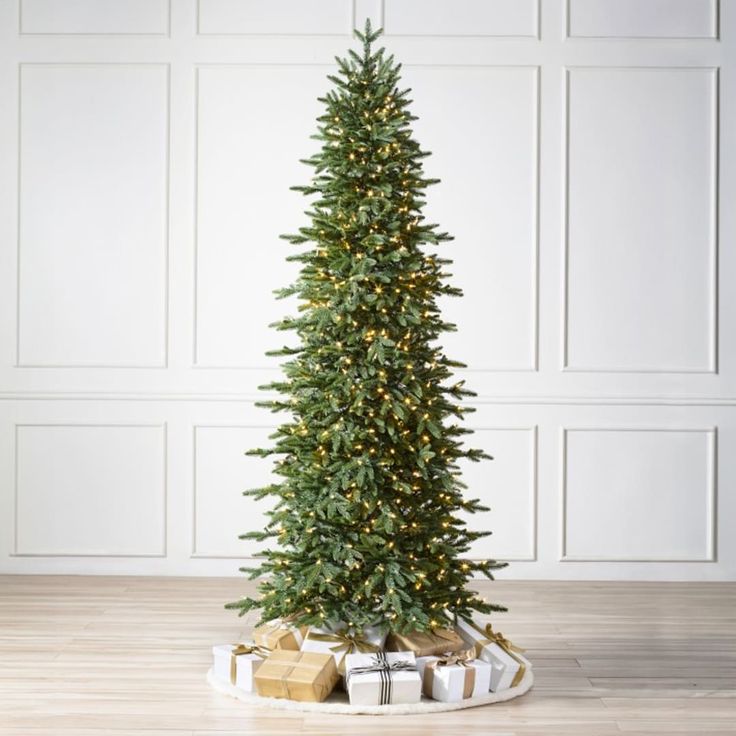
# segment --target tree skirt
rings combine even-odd
[[[532,686],[534,678],[532,670],[528,669],[518,686],[496,693],[490,692],[485,695],[456,702],[447,703],[423,698],[420,703],[377,706],[350,705],[346,692],[337,689],[323,702],[301,702],[292,700],[263,697],[249,693],[230,684],[219,680],[214,677],[210,669],[207,674],[207,680],[215,690],[250,704],[281,710],[345,714],[392,715],[417,714],[457,710],[507,701],[525,694]]]

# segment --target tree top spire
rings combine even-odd
[[[357,29],[354,29],[354,35],[363,42],[365,59],[370,56],[370,45],[381,36],[384,30],[382,29],[373,30],[370,18],[366,18],[365,24],[363,33]]]

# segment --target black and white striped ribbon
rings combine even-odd
[[[389,662],[384,652],[379,652],[373,655],[373,661],[371,664],[359,667],[351,668],[347,675],[347,685],[349,688],[350,678],[355,675],[372,673],[375,672],[379,674],[380,682],[380,696],[379,705],[391,704],[393,696],[393,672],[400,671],[417,671],[416,664],[406,660],[402,660]]]

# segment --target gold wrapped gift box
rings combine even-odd
[[[452,629],[437,628],[427,631],[416,631],[404,634],[390,633],[386,642],[386,651],[413,651],[416,657],[420,657],[455,652],[465,649],[467,645],[459,635]]]
[[[257,670],[254,677],[257,691],[260,696],[288,699],[304,702],[323,702],[334,688],[339,678],[333,654],[329,654],[286,650],[282,649],[273,651]]]
[[[300,650],[302,644],[307,631],[307,627],[295,627],[285,622],[279,620],[275,620],[259,626],[254,629],[253,634],[253,640],[257,645],[273,650],[278,649],[296,651]]]

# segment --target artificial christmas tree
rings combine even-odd
[[[471,410],[458,403],[472,394],[461,381],[448,383],[462,363],[449,359],[434,341],[455,326],[442,321],[436,299],[444,295],[461,296],[460,290],[445,283],[447,259],[436,256],[430,248],[452,239],[424,220],[425,189],[438,180],[425,178],[421,161],[428,155],[411,136],[408,91],[398,89],[400,66],[372,45],[380,34],[366,24],[362,55],[350,50],[348,60],[338,60],[339,75],[328,77],[336,86],[321,99],[325,106],[316,138],[322,142],[321,151],[305,162],[315,168],[311,184],[296,188],[313,199],[308,215],[312,223],[285,239],[309,249],[289,257],[302,265],[295,284],[278,292],[280,297],[295,295],[301,301],[299,316],[282,319],[275,328],[295,332],[299,344],[269,353],[289,358],[283,367],[286,378],[263,387],[282,396],[258,404],[291,416],[272,436],[273,447],[250,451],[260,456],[279,456],[274,466],[281,482],[245,493],[276,498],[266,529],[247,533],[242,538],[275,541],[256,568],[242,568],[252,578],[261,577],[258,597],[246,597],[227,606],[243,613],[254,608],[262,609],[261,620],[287,619],[296,626],[339,626],[355,632],[374,624],[401,634],[440,628],[446,611],[468,620],[473,613],[505,610],[481,598],[466,585],[475,572],[491,577],[497,561],[464,559],[472,542],[488,532],[469,531],[459,514],[488,510],[476,500],[464,498],[457,461],[488,458],[482,450],[465,448],[460,439],[471,431],[457,423]]]

